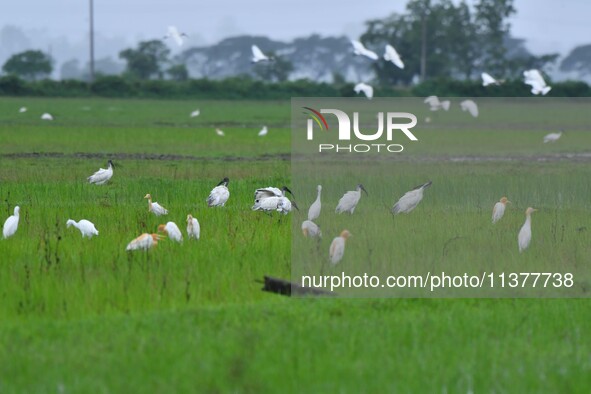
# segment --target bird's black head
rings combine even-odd
[[[282,191],[287,192],[289,192],[292,196],[292,197],[296,198],[295,197],[292,192],[287,186],[283,186]]]
[[[229,178],[227,177],[225,177],[218,185],[218,186],[222,185],[227,186],[229,182]]]
[[[368,197],[368,193],[362,184],[358,184],[357,187],[358,190],[363,190],[366,194]]]
[[[112,161],[113,160],[108,160],[108,164],[113,167],[114,167],[114,165]]]

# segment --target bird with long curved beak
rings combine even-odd
[[[206,201],[209,207],[224,206],[230,197],[230,193],[228,187],[229,181],[229,177],[224,177],[211,191]]]
[[[354,211],[361,198],[361,191],[364,191],[368,197],[368,193],[362,184],[358,184],[355,191],[347,191],[339,201],[335,211],[337,213],[349,212],[352,215]]]

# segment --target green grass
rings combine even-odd
[[[420,130],[420,142],[408,151],[410,157],[387,165],[389,183],[366,177],[369,197],[363,196],[354,217],[331,215],[338,200],[368,169],[360,164],[345,177],[326,178],[326,170],[292,169],[285,159],[290,150],[289,102],[210,102],[126,100],[0,99],[0,104],[0,218],[4,221],[15,204],[21,205],[21,224],[14,238],[0,241],[0,392],[381,392],[587,392],[591,384],[590,303],[587,299],[552,300],[307,299],[289,299],[261,292],[256,280],[267,274],[282,277],[290,276],[291,227],[295,227],[295,246],[304,246],[297,230],[315,196],[315,184],[323,183],[323,213],[319,221],[325,234],[318,256],[314,245],[310,260],[322,264],[332,237],[346,225],[353,233],[342,267],[365,257],[366,246],[374,237],[387,242],[399,268],[409,268],[415,260],[441,259],[443,245],[453,236],[462,237],[448,246],[443,263],[457,266],[505,264],[520,267],[556,261],[556,268],[586,262],[591,251],[590,232],[576,230],[589,225],[589,163],[565,160],[558,162],[497,161],[457,163],[440,160],[457,155],[524,156],[587,152],[591,139],[570,115],[562,116],[574,129],[557,145],[541,145],[544,129],[517,134],[492,128],[472,131],[452,113],[445,133],[433,124]],[[155,231],[157,224],[173,219],[183,231],[188,212],[200,219],[202,240],[178,245],[165,240],[148,253],[125,253],[125,245],[140,233]],[[250,211],[255,187],[291,185],[302,211],[281,220]],[[434,182],[413,214],[392,219],[386,211],[406,190],[430,178]],[[533,217],[534,237],[531,248],[521,256],[516,250],[516,233],[523,220],[523,210],[530,205],[541,208]],[[229,177],[231,196],[226,208],[208,209],[203,200],[224,175]],[[86,184],[85,178],[115,156],[115,175],[111,184],[101,187]],[[77,230],[64,228],[67,218],[93,220],[101,236],[83,241]],[[494,230],[489,225],[491,204],[505,194],[515,203]],[[147,212],[146,192],[170,210],[170,216],[160,220]],[[56,114],[55,122],[42,122],[37,118],[45,111]],[[255,137],[262,124],[270,125],[268,139]],[[203,116],[191,120],[187,114],[199,107]],[[214,126],[226,130],[226,138],[215,137]],[[26,114],[16,113],[23,104],[30,108]],[[483,123],[495,123],[484,111]],[[383,229],[375,230],[374,222],[383,221]]]

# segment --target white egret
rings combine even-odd
[[[3,238],[6,239],[12,236],[17,232],[20,215],[20,206],[15,206],[12,216],[8,217],[4,223],[3,228]]]
[[[557,133],[552,133],[548,134],[544,137],[543,142],[546,143],[551,142],[551,143],[555,142],[559,139],[560,139],[563,133],[562,131]]]
[[[506,207],[506,203],[511,203],[506,197],[502,197],[499,202],[496,203],[493,208],[492,215],[492,222],[493,224],[497,222],[503,217]]]
[[[90,239],[95,235],[99,236],[99,231],[95,227],[93,223],[87,220],[83,219],[77,222],[69,218],[66,223],[68,229],[72,226],[78,229],[81,233],[83,238],[86,237]]]
[[[440,101],[438,97],[436,96],[428,96],[424,101],[424,103],[429,104],[431,112],[432,111],[437,111],[440,109],[447,111],[449,110],[451,104],[449,100],[446,100]]]
[[[361,183],[356,186],[356,190],[352,191],[347,191],[339,201],[335,211],[337,213],[349,212],[352,215],[354,211],[361,198],[361,193],[362,189],[368,196],[368,192],[365,189]]]
[[[365,46],[359,41],[355,40],[351,40],[351,44],[353,45],[354,53],[356,55],[361,56],[365,56],[373,60],[378,60],[378,55],[374,52],[365,48]]]
[[[343,230],[338,237],[334,238],[330,246],[329,253],[329,257],[330,261],[333,265],[339,263],[344,256],[346,240],[351,236],[350,232],[347,230]]]
[[[191,118],[196,117],[200,115],[200,111],[201,110],[197,109],[195,110],[192,112],[191,112],[190,116]]]
[[[172,240],[178,242],[182,242],[183,240],[182,234],[179,228],[174,222],[170,221],[165,224],[160,224],[157,231],[160,233],[161,232],[165,234]]]
[[[385,47],[384,59],[391,62],[399,68],[404,70],[404,64],[400,57],[400,56],[393,46],[387,44]]]
[[[252,45],[251,48],[252,53],[252,57],[251,62],[253,63],[257,63],[261,61],[270,61],[273,59],[272,58],[264,54],[261,50],[257,45]]]
[[[166,215],[168,214],[168,210],[156,202],[152,202],[152,198],[150,194],[146,194],[144,198],[144,199],[148,199],[148,202],[149,212],[153,212],[156,216]]]
[[[41,115],[41,119],[44,120],[53,120],[53,116],[52,115],[48,113],[45,113]]]
[[[467,111],[474,117],[478,117],[479,113],[478,107],[476,103],[472,100],[465,100],[460,103],[460,104],[462,111]]]
[[[318,218],[320,214],[321,210],[321,196],[322,186],[318,184],[317,189],[317,197],[313,204],[310,207],[308,213],[308,221],[312,221]]]
[[[88,182],[92,184],[101,185],[105,184],[107,182],[112,178],[113,174],[113,164],[110,159],[108,162],[108,168],[106,169],[101,168],[92,175],[87,178]]]
[[[532,94],[536,95],[540,94],[545,95],[551,90],[551,87],[547,85],[542,75],[539,71],[535,69],[524,71],[525,83],[531,86],[532,88],[531,90]]]
[[[225,177],[222,181],[218,183],[216,187],[213,188],[208,197],[206,201],[209,207],[221,206],[225,206],[225,203],[229,200],[230,193],[228,188],[229,178]]]
[[[500,81],[499,81],[494,78],[489,74],[485,72],[484,71],[481,75],[482,81],[482,86],[486,87],[492,84],[496,85],[500,85]]]
[[[310,238],[316,237],[320,238],[322,237],[322,233],[318,225],[314,223],[314,222],[310,220],[307,220],[303,222],[301,226],[302,232],[305,237],[312,237]]]
[[[172,38],[179,47],[183,46],[184,41],[183,37],[187,37],[188,39],[188,35],[184,33],[179,32],[179,31],[176,26],[168,26],[168,30],[166,35],[162,38],[165,39]]]
[[[128,244],[126,248],[127,251],[138,250],[147,250],[157,245],[158,241],[162,238],[157,234],[153,234],[143,233]]]
[[[526,220],[524,224],[521,228],[518,235],[518,240],[519,252],[521,252],[526,249],[527,249],[531,241],[532,232],[531,231],[531,214],[538,210],[531,207],[528,207],[525,213],[526,215]]]
[[[224,131],[218,128],[216,128],[215,131],[218,136],[223,136],[221,137],[225,136],[225,135]]]
[[[190,213],[187,217],[187,231],[188,237],[189,239],[193,238],[199,240],[200,236],[200,225],[197,219],[193,217]]]
[[[267,126],[263,126],[263,128],[259,131],[258,136],[266,136],[268,132],[268,130]]]
[[[27,112],[27,107],[22,107],[19,109],[19,113],[23,113]]]
[[[414,188],[410,191],[404,194],[395,204],[392,209],[392,214],[404,213],[408,213],[415,209],[420,202],[423,198],[424,190],[430,186],[431,186],[432,182],[430,181]]]
[[[363,92],[365,96],[369,99],[372,99],[373,97],[374,92],[373,87],[365,83],[359,83],[354,86],[354,89],[355,93],[360,94],[358,93]]]

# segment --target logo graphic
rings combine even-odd
[[[325,126],[327,131],[329,129],[328,125],[323,115],[319,112],[309,107],[302,107],[305,109],[311,112],[311,113],[304,112],[304,114],[311,116],[323,131],[323,125]],[[307,123],[311,123],[311,119],[309,119]],[[321,119],[322,123],[320,121]]]

